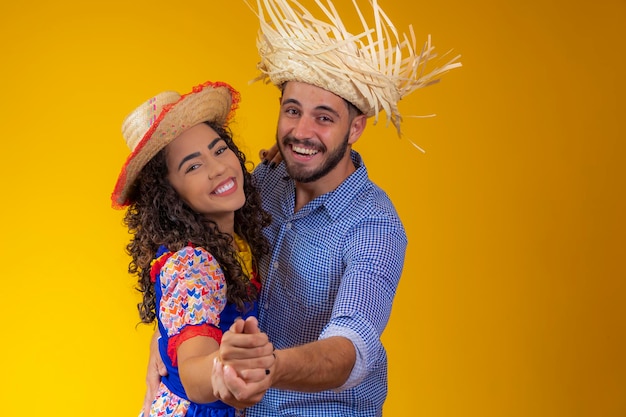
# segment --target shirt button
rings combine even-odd
[[[268,310],[269,306],[268,302],[267,304],[266,302],[263,307],[264,307],[265,310]]]
[[[274,262],[273,267],[274,270],[278,270],[279,266],[279,263],[278,262]]]
[[[292,226],[290,222],[286,223],[286,226],[285,226],[287,230],[290,230]]]

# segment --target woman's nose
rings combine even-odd
[[[213,179],[218,177],[222,175],[225,171],[226,167],[226,165],[217,160],[218,159],[211,161],[210,166],[208,172],[209,179]]]

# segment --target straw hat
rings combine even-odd
[[[377,0],[369,0],[375,27],[369,28],[355,0],[352,1],[363,28],[362,32],[355,34],[349,33],[331,1],[327,0],[327,7],[319,0],[315,0],[326,20],[316,18],[296,0],[257,0],[257,15],[261,21],[257,45],[260,58],[258,65],[261,75],[253,81],[261,80],[272,83],[280,88],[287,81],[297,81],[311,84],[329,91],[352,103],[368,117],[374,116],[377,123],[379,111],[384,110],[387,116],[387,123],[392,122],[400,134],[401,117],[397,104],[405,96],[418,89],[438,82],[438,76],[451,69],[461,66],[456,56],[438,68],[426,71],[426,63],[436,56],[429,37],[423,47],[417,48],[413,30],[410,26],[410,36],[399,34],[391,21],[379,6]]]
[[[229,121],[238,105],[240,94],[227,83],[209,81],[194,87],[191,92],[183,95],[172,91],[162,92],[142,104],[126,117],[122,125],[122,133],[131,152],[123,166],[112,194],[112,204],[114,208],[122,208],[133,202],[129,200],[129,193],[141,169],[161,150],[187,129],[205,121],[214,122],[223,126]]]

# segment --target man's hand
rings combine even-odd
[[[153,401],[156,396],[160,383],[161,377],[167,375],[167,370],[160,356],[158,346],[158,340],[159,336],[158,331],[155,331],[150,343],[148,363],[146,377],[146,393],[144,398],[143,415],[146,417],[150,416],[150,408]]]

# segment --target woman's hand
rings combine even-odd
[[[268,150],[264,149],[260,149],[259,156],[263,164],[270,164],[270,169],[276,166],[283,160],[281,155],[276,144],[275,144]]]

